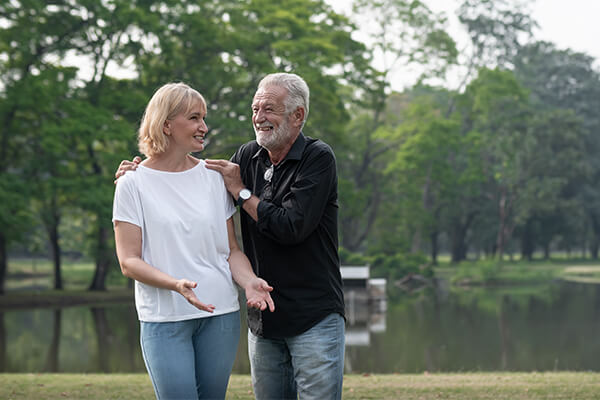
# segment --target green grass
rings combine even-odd
[[[456,285],[465,286],[529,285],[547,282],[554,279],[562,279],[574,281],[600,283],[600,269],[598,260],[570,260],[552,259],[550,260],[539,260],[529,261],[523,260],[509,261],[505,260],[501,262],[493,260],[464,261],[458,264],[442,263],[434,268],[435,276],[449,281]]]
[[[586,266],[592,267],[599,264],[598,260],[575,258],[569,259],[560,254],[554,254],[550,260],[537,259],[530,261],[517,259],[510,261],[506,256],[500,265],[496,260],[483,259],[475,261],[464,261],[458,264],[451,264],[448,256],[440,256],[439,265],[434,268],[435,275],[440,278],[447,279],[455,284],[480,285],[519,284],[529,284],[543,282],[556,278],[578,281],[593,281],[600,284],[600,270],[582,268]],[[5,286],[6,292],[29,291],[45,291],[53,288],[53,268],[50,260],[40,259],[9,259]],[[90,285],[94,272],[94,264],[90,261],[75,261],[64,259],[62,266],[63,287],[67,290],[84,291]],[[121,275],[120,270],[115,266],[108,274],[106,285],[108,289],[121,289],[126,287],[127,279]],[[573,269],[574,266],[582,267]]]
[[[502,400],[547,399],[581,400],[592,399],[600,399],[600,374],[587,372],[560,372],[558,373],[463,373],[457,374],[385,375],[348,375],[344,377],[343,399],[401,399],[406,400],[473,399]],[[154,396],[151,384],[146,374],[0,374],[0,399],[99,399],[152,399]],[[250,377],[246,375],[233,375],[227,393],[227,399],[253,399]]]

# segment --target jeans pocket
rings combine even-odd
[[[224,332],[234,332],[240,330],[240,315],[239,311],[230,313],[215,317],[220,319],[221,323],[221,330]]]
[[[140,324],[140,336],[147,339],[154,338],[166,337],[170,337],[178,331],[178,327],[181,322],[145,322],[141,321]]]

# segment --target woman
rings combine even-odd
[[[118,180],[114,199],[113,218],[117,254],[123,274],[135,280],[135,302],[140,324],[141,345],[144,359],[158,399],[224,398],[237,349],[240,325],[237,291],[232,278],[244,289],[249,307],[274,310],[274,305],[270,296],[271,287],[253,273],[248,260],[237,244],[232,216],[235,208],[219,173],[206,169],[203,161],[188,154],[203,150],[207,127],[204,120],[207,110],[205,100],[197,91],[182,83],[169,83],[156,91],[146,108],[139,130],[139,150],[147,156],[134,173],[127,173]]]

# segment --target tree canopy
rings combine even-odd
[[[208,102],[208,148],[199,156],[229,158],[239,145],[254,138],[250,120],[250,104],[259,79],[273,71],[294,72],[304,77],[311,90],[311,111],[304,133],[323,139],[334,148],[338,160],[341,246],[343,258],[366,257],[388,269],[401,268],[408,254],[428,253],[434,263],[440,251],[450,253],[454,262],[466,259],[470,253],[497,256],[518,251],[530,259],[538,248],[548,255],[552,249],[588,249],[595,258],[600,247],[600,194],[595,184],[600,173],[598,158],[600,119],[600,81],[594,58],[533,39],[534,21],[523,4],[507,1],[465,1],[457,12],[472,41],[468,52],[461,53],[446,28],[446,16],[432,12],[424,2],[392,0],[373,2],[356,0],[349,16],[339,15],[322,0],[207,0],[138,0],[68,1],[11,0],[0,4],[0,290],[4,288],[8,256],[36,251],[54,260],[56,288],[61,289],[61,255],[74,252],[95,260],[96,273],[89,287],[93,290],[105,290],[107,275],[117,270],[111,223],[114,172],[121,160],[137,155],[136,131],[146,103],[155,89],[169,81],[183,81],[202,92]],[[422,71],[414,86],[399,93],[390,89],[393,70],[416,67]],[[458,66],[465,72],[464,84],[455,90],[431,85],[444,80],[449,69]],[[369,20],[365,44],[353,34]],[[371,61],[381,55],[387,62],[377,69]]]

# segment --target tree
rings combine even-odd
[[[7,251],[9,243],[17,238],[27,225],[26,216],[29,212],[29,199],[30,193],[29,178],[26,174],[26,168],[31,162],[31,145],[34,141],[35,130],[30,130],[31,126],[21,120],[22,116],[30,116],[34,111],[32,105],[38,97],[35,87],[43,94],[47,93],[41,84],[49,58],[63,54],[60,47],[71,42],[84,23],[80,24],[77,18],[56,6],[47,6],[45,2],[37,0],[24,0],[19,2],[5,2],[0,5],[0,21],[2,25],[0,33],[0,194],[4,207],[1,213],[0,238],[0,292],[2,292],[7,266]]]
[[[446,118],[440,108],[444,108],[447,93],[437,92],[422,87],[403,113],[403,123],[393,132],[382,131],[378,133],[393,142],[401,143],[398,150],[386,170],[402,188],[402,203],[410,211],[404,223],[412,227],[412,237],[411,252],[416,253],[422,249],[422,240],[426,237],[430,239],[432,260],[436,262],[438,249],[437,238],[442,228],[441,217],[449,203],[452,190],[460,178],[451,166],[460,151],[460,127],[458,118]]]
[[[38,204],[43,213],[54,255],[56,284],[60,285],[60,250],[58,236],[61,208],[66,206],[64,191],[92,192],[95,202],[101,199],[106,200],[99,206],[103,210],[110,210],[112,186],[111,179],[112,171],[104,170],[97,152],[104,147],[116,159],[120,158],[117,153],[111,153],[110,141],[126,140],[125,131],[131,131],[131,126],[123,121],[122,110],[127,108],[127,103],[118,105],[117,113],[102,109],[101,88],[106,86],[106,72],[110,62],[122,62],[136,42],[127,38],[134,38],[136,34],[131,21],[136,15],[128,2],[99,3],[90,1],[46,3],[30,0],[3,4],[1,9],[5,28],[1,30],[2,42],[11,44],[2,49],[8,61],[4,64],[3,84],[8,104],[2,112],[4,150],[11,153],[6,159],[13,165],[11,171],[19,171],[24,182],[30,185],[37,183]],[[103,289],[104,270],[113,258],[107,242],[109,218],[105,211],[99,221],[95,256],[99,278],[92,283],[92,289]],[[92,75],[89,82],[75,77],[73,70],[62,70],[57,66],[66,55],[73,56],[90,55]],[[88,181],[86,187],[74,185],[68,181],[78,181],[81,172],[91,171],[97,177]],[[24,175],[25,168],[16,169],[18,165],[28,166],[34,158],[33,149],[37,150],[41,163],[27,170],[36,178]],[[72,196],[70,205],[83,206],[85,196]],[[69,149],[60,143],[61,139],[70,144]],[[28,146],[21,146],[18,140],[24,140]],[[15,141],[17,132],[25,134]],[[36,101],[47,101],[41,107]],[[11,167],[2,166],[3,172]],[[29,200],[21,203],[29,206]]]
[[[466,69],[462,84],[466,84],[481,68],[511,68],[519,49],[532,37],[532,29],[538,25],[532,18],[525,2],[518,0],[465,0],[458,9],[459,20],[466,29],[471,40],[470,47],[461,53],[465,54],[462,64]]]
[[[343,139],[343,127],[348,116],[339,93],[343,79],[356,81],[367,64],[363,45],[351,39],[348,19],[334,13],[322,1],[290,0],[276,4],[266,1],[123,1],[99,2],[88,0],[46,3],[31,0],[0,5],[3,25],[0,44],[2,76],[0,111],[4,129],[0,133],[2,149],[0,196],[15,205],[1,213],[0,252],[0,274],[4,278],[7,239],[25,225],[18,217],[33,208],[44,216],[56,264],[60,263],[59,226],[66,209],[76,208],[89,223],[89,253],[95,258],[96,270],[89,289],[104,290],[106,274],[115,263],[110,222],[114,171],[119,161],[135,152],[135,127],[152,92],[166,81],[183,80],[203,92],[209,104],[208,120],[212,129],[209,150],[203,156],[229,156],[239,144],[253,136],[249,121],[251,97],[260,78],[269,71],[284,70],[300,73],[308,82],[313,94],[307,132],[318,127],[317,135],[334,145]],[[18,119],[18,112],[33,116],[34,85],[44,89],[39,98],[44,99],[43,120]],[[134,73],[135,79],[115,79],[110,71],[120,67]],[[19,192],[22,187],[37,185],[35,199]],[[68,71],[59,67],[66,60],[76,60],[77,67]],[[22,144],[29,139],[37,145],[26,151]],[[34,154],[41,162],[32,166]],[[27,138],[13,133],[27,132]],[[53,74],[61,79],[47,79]]]
[[[523,143],[527,144],[527,94],[509,71],[483,69],[475,80],[469,84],[462,100],[464,123],[467,131],[472,130],[481,134],[484,145],[481,156],[485,163],[484,168],[487,180],[485,192],[489,200],[495,201],[498,221],[496,244],[496,252],[501,257],[514,228],[520,205],[518,195],[526,180],[520,168],[523,157]]]
[[[580,222],[563,220],[564,227],[589,226],[592,236],[590,240],[593,258],[597,258],[600,244],[600,193],[596,184],[600,176],[600,166],[597,155],[600,150],[600,142],[597,135],[600,130],[600,116],[597,111],[600,107],[600,75],[593,65],[594,59],[587,55],[567,50],[558,50],[554,44],[546,42],[536,42],[522,48],[514,59],[515,74],[521,83],[530,90],[533,106],[540,112],[547,114],[557,113],[567,115],[563,110],[571,110],[580,123],[562,127],[570,129],[564,135],[573,135],[572,129],[582,133],[577,135],[585,150],[585,155],[570,160],[569,164],[576,166],[583,161],[585,165],[585,179],[573,179],[570,198],[577,199],[580,208],[585,210],[586,219]],[[576,218],[580,213],[570,212],[571,219]],[[553,130],[562,125],[547,126]]]
[[[47,234],[54,270],[54,289],[62,289],[61,264],[61,251],[59,228],[63,211],[76,197],[70,192],[68,182],[70,178],[67,167],[72,160],[68,137],[63,127],[63,119],[66,115],[63,110],[72,90],[69,85],[76,72],[74,68],[53,68],[48,66],[38,75],[28,80],[29,86],[23,87],[20,95],[30,100],[30,104],[21,104],[19,123],[20,128],[29,132],[28,159],[33,161],[26,164],[24,171],[31,189],[31,206],[35,211],[35,216],[41,220]]]
[[[466,117],[464,124],[472,130],[481,132],[485,145],[481,154],[486,176],[484,190],[489,199],[496,204],[497,231],[494,249],[498,256],[502,257],[516,227],[526,225],[533,218],[546,218],[551,215],[566,211],[573,203],[574,190],[583,175],[584,167],[582,162],[584,135],[578,120],[570,112],[534,112],[527,93],[510,71],[492,70],[481,70],[478,78],[469,85],[462,100],[463,112]],[[566,163],[573,167],[565,170]]]
[[[353,102],[353,108],[358,124],[347,131],[347,145],[340,160],[342,185],[340,192],[342,198],[359,202],[352,205],[353,213],[344,215],[340,222],[342,233],[342,245],[351,251],[361,250],[379,214],[380,205],[385,195],[385,177],[382,172],[385,168],[391,150],[397,147],[375,134],[381,130],[394,130],[399,122],[397,115],[388,109],[388,97],[391,77],[398,68],[409,68],[413,66],[425,67],[426,72],[420,78],[442,75],[449,63],[454,62],[457,54],[455,44],[445,31],[445,19],[431,11],[422,1],[389,0],[373,3],[368,1],[356,0],[353,9],[356,23],[369,27],[367,41],[374,57],[384,60],[378,71],[374,71],[350,93],[349,102]],[[361,194],[356,197],[352,192]]]

